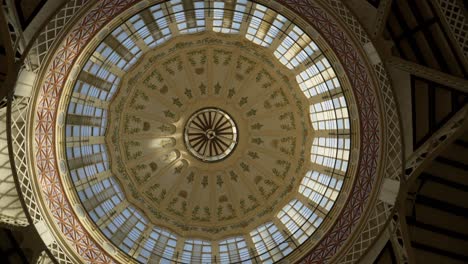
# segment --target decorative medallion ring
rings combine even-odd
[[[227,158],[234,150],[238,142],[238,130],[236,124],[231,116],[222,110],[214,107],[204,108],[197,111],[189,118],[185,126],[184,135],[184,142],[189,152],[198,159],[204,162],[216,162]]]

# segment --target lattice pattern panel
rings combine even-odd
[[[391,217],[392,209],[394,207],[381,201],[379,201],[376,205],[363,230],[360,235],[355,241],[351,249],[349,250],[347,255],[340,260],[340,263],[356,263],[360,258],[373,243],[375,239],[386,227],[387,220]]]
[[[409,245],[405,245],[405,241],[401,227],[401,223],[397,212],[393,217],[391,221],[391,228],[393,228],[393,232],[391,237],[390,240],[392,244],[395,254],[398,258],[397,263],[402,264],[408,264],[409,262],[409,258],[408,253],[406,249]]]
[[[97,6],[84,17],[71,31],[55,54],[55,59],[50,63],[54,66],[45,76],[46,80],[40,90],[36,115],[35,132],[34,136],[37,144],[36,160],[37,162],[38,180],[47,204],[58,228],[62,230],[63,237],[86,262],[97,263],[110,263],[114,262],[89,235],[74,213],[63,191],[59,177],[53,143],[54,133],[54,117],[57,112],[57,103],[61,88],[65,81],[65,77],[71,69],[74,61],[79,53],[97,30],[131,4],[133,0],[107,0],[98,2]],[[75,43],[69,46],[68,43]]]
[[[8,227],[25,227],[29,225],[29,224],[26,220],[18,219],[11,217],[3,215],[0,215],[0,225],[4,225]]]
[[[437,0],[437,7],[439,8],[443,15],[442,17],[444,18],[449,26],[450,30],[459,44],[466,58],[468,59],[468,23],[467,19],[465,15],[466,11],[463,6],[460,6],[458,0]]]
[[[55,242],[54,243],[48,246],[48,248],[51,252],[54,257],[57,261],[58,263],[63,264],[74,264],[64,252],[62,248]]]
[[[22,198],[27,206],[28,212],[34,224],[35,224],[43,220],[41,213],[39,209],[33,192],[28,170],[26,151],[26,126],[29,122],[27,117],[30,98],[26,97],[15,97],[15,99],[11,101],[11,140],[11,144],[13,144],[13,150],[12,157],[13,155],[16,171],[16,176],[18,179],[22,193]],[[61,247],[55,242],[48,246],[52,253],[56,258],[59,263],[71,264],[72,263],[66,255]]]
[[[9,228],[22,227],[29,225],[18,195],[15,182],[10,165],[10,154],[8,149],[7,134],[7,109],[3,107],[0,111],[0,188],[0,199],[1,203],[0,208],[0,225],[3,225]]]
[[[379,1],[379,4],[377,10],[377,14],[376,19],[374,23],[374,29],[372,33],[373,37],[374,38],[379,37],[382,32],[386,22],[387,16],[390,11],[392,3],[392,0],[381,0],[383,1]]]
[[[34,224],[42,220],[40,212],[34,197],[28,173],[28,169],[26,153],[26,129],[29,98],[25,97],[16,97],[12,102],[11,136],[13,147],[13,154],[17,176],[19,181],[25,203],[28,208],[29,212]]]
[[[2,3],[2,11],[8,26],[11,44],[14,51],[19,51],[20,45],[21,40],[22,42],[22,30],[18,19],[14,1],[8,0],[3,0]]]
[[[366,43],[370,42],[370,40],[364,29],[361,26],[358,20],[355,19],[353,15],[345,5],[344,5],[342,0],[323,0],[323,2],[327,3],[333,10],[343,21],[355,35],[358,39],[356,39],[362,43]]]
[[[28,55],[29,64],[31,67],[30,71],[37,71],[42,64],[49,50],[54,43],[55,40],[59,35],[67,24],[74,16],[79,10],[88,0],[71,0],[53,17],[45,27],[37,38]]]
[[[34,224],[42,221],[42,217],[34,197],[30,180],[27,169],[26,144],[25,140],[27,119],[27,107],[29,103],[29,98],[18,98],[12,102],[12,112],[19,112],[12,120],[11,124],[12,128],[11,134],[14,147],[14,158],[16,171],[20,184],[24,199],[30,215]],[[45,59],[47,54],[54,42],[66,25],[88,0],[71,0],[54,16],[44,28],[37,38],[28,55],[26,66],[30,66],[32,71],[37,71],[40,67]],[[63,249],[55,242],[48,246],[55,258],[60,263],[72,264],[72,261],[66,255]]]
[[[400,181],[401,179],[403,162],[402,141],[400,127],[400,121],[398,109],[390,82],[383,63],[378,64],[373,66],[378,79],[381,91],[385,115],[384,115],[386,127],[385,133],[386,143],[386,154],[387,166],[385,170],[385,178]]]
[[[355,188],[350,195],[354,197],[349,202],[349,207],[344,209],[341,216],[337,221],[334,228],[303,261],[303,263],[320,263],[328,261],[330,257],[334,255],[340,247],[348,238],[351,233],[356,231],[354,224],[360,221],[363,212],[368,204],[370,191],[374,188],[375,180],[377,176],[372,173],[368,174],[368,168],[374,166],[374,156],[368,156],[369,152],[369,148],[375,150],[379,148],[376,143],[376,139],[371,134],[375,135],[380,132],[379,118],[374,116],[374,106],[377,102],[375,98],[368,102],[368,98],[373,93],[363,87],[364,83],[368,83],[370,77],[365,73],[367,70],[362,64],[363,62],[353,49],[354,44],[350,43],[348,37],[337,28],[336,24],[330,22],[330,18],[318,13],[314,1],[282,1],[290,3],[290,7],[300,13],[304,13],[304,18],[307,19],[319,29],[321,34],[326,38],[339,57],[351,81],[358,104],[366,110],[360,113],[362,151],[361,156],[364,161],[359,169],[358,178],[356,182]],[[331,7],[338,14],[335,16],[343,20],[342,24],[346,24],[353,33],[354,40],[361,42],[357,47],[369,42],[369,38],[358,22],[340,1],[330,0],[324,0],[323,2]],[[383,162],[387,161],[384,157],[380,157]],[[379,86],[374,92],[381,91]],[[370,178],[366,177],[370,175],[375,175]],[[388,148],[385,145],[384,151]],[[400,160],[401,157],[394,157]]]
[[[38,264],[52,264],[54,263],[49,257],[45,251],[43,251],[38,258],[37,262],[35,263]]]
[[[385,172],[385,178],[400,181],[402,172],[402,149],[399,120],[396,103],[393,96],[391,86],[382,63],[378,63],[374,68],[379,80],[383,94],[384,110],[386,114],[385,119],[387,127],[385,133],[387,151],[385,159],[387,160]],[[360,235],[355,241],[353,245],[346,254],[340,261],[340,263],[354,263],[359,260],[369,247],[387,226],[387,220],[391,215],[393,207],[379,200],[373,211]]]
[[[360,174],[364,175],[358,182],[361,189],[352,193],[352,195],[356,195],[356,199],[351,199],[349,207],[343,216],[338,222],[337,227],[324,241],[320,246],[320,250],[316,250],[316,259],[312,254],[308,260],[313,261],[320,259],[327,259],[334,254],[350,234],[353,226],[359,219],[363,211],[373,185],[376,173],[375,169],[377,156],[375,153],[379,148],[380,144],[379,140],[380,130],[377,107],[376,106],[377,102],[371,86],[372,82],[367,74],[367,69],[363,65],[360,57],[353,48],[345,34],[336,30],[337,25],[330,21],[329,17],[319,12],[318,8],[303,10],[314,4],[309,1],[283,1],[290,2],[290,6],[294,7],[297,11],[302,13],[318,25],[324,25],[323,30],[327,38],[337,46],[337,51],[347,66],[349,73],[353,79],[353,85],[357,90],[358,95],[364,108],[369,109],[363,117],[363,130],[367,133],[362,139],[368,143],[363,148],[363,159],[367,161],[367,166],[361,166]],[[352,16],[350,12],[338,1],[334,0],[327,1],[344,20],[349,22],[349,27],[357,34],[357,38],[362,44],[370,41],[359,24]],[[42,125],[39,130],[51,129],[48,123],[49,117],[45,110],[55,107],[54,97],[57,86],[51,84],[42,88],[52,96],[46,98],[43,105],[47,105],[40,114],[40,117],[44,117]],[[57,60],[56,68],[61,70],[60,74],[69,70],[69,65],[62,60]],[[61,55],[74,56],[74,51],[69,53],[64,51]],[[62,78],[52,78],[53,76],[49,80],[57,80],[62,83]],[[47,132],[41,131],[47,136]],[[44,142],[49,139],[45,137]],[[398,156],[393,158],[398,160]],[[70,228],[74,233],[74,228]]]
[[[384,160],[386,160],[385,177],[394,180],[401,181],[403,158],[399,116],[391,85],[383,63],[379,63],[374,66],[374,72],[378,80],[382,96],[384,117],[386,126],[385,135],[386,148]],[[352,263],[356,262],[379,235],[386,226],[387,220],[391,215],[392,206],[379,201],[375,207],[372,216],[368,219],[365,227],[359,237],[341,260],[341,262],[348,263]],[[366,33],[359,23],[341,1],[331,0],[324,0],[332,6],[337,14],[349,28],[352,31],[358,36],[357,38],[363,46],[371,42]]]

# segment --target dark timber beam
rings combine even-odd
[[[459,91],[463,93],[468,93],[468,80],[464,78],[457,77],[419,64],[409,61],[394,56],[389,58],[385,62],[387,66],[396,68],[418,77],[428,80]]]
[[[417,242],[412,241],[411,246],[416,249],[425,251],[429,252],[449,258],[462,261],[466,261],[468,257],[468,256],[463,255],[448,251],[437,248],[427,245]]]
[[[392,5],[392,14],[395,16],[396,20],[403,32],[411,32],[411,29],[406,20],[404,17],[402,8],[398,5],[398,1],[394,1]],[[411,48],[411,50],[414,54],[418,63],[425,65],[429,65],[428,64],[422,52],[419,48],[416,40],[413,35],[408,35],[407,38],[403,38],[408,41],[408,43]],[[400,47],[401,41],[394,40],[396,45]]]
[[[466,185],[451,181],[448,180],[440,177],[435,176],[425,172],[423,172],[419,177],[420,180],[424,180],[433,182],[447,186],[451,188],[452,188],[468,193],[468,186]]]
[[[438,18],[434,17],[432,18],[427,20],[415,27],[406,31],[405,31],[400,35],[395,38],[394,41],[398,42],[404,39],[414,36],[414,34],[427,28],[438,22]]]
[[[430,231],[431,232],[436,233],[447,236],[462,240],[468,241],[468,234],[465,234],[451,230],[441,227],[429,224],[427,224],[421,221],[416,219],[415,217],[407,216],[406,218],[407,224],[413,226]]]
[[[407,182],[407,186],[410,186],[435,158],[451,144],[456,139],[466,131],[468,126],[468,104],[459,111],[439,129],[407,159],[405,167],[405,177]]]
[[[438,162],[454,167],[461,170],[468,171],[468,165],[465,164],[461,162],[456,161],[442,157],[437,157],[435,160]]]
[[[416,199],[415,200],[417,204],[419,204],[427,206],[432,208],[450,213],[454,215],[460,216],[466,218],[468,218],[468,208],[466,208],[448,203],[443,201],[419,194],[420,195],[416,195]]]
[[[458,139],[454,141],[454,144],[458,145],[464,148],[468,148],[468,142],[461,139]]]

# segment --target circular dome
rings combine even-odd
[[[61,174],[62,188],[73,208],[82,208],[88,213],[78,219],[69,217],[86,239],[90,248],[84,249],[78,242],[72,242],[81,257],[88,260],[90,251],[106,263],[111,258],[121,262],[162,262],[175,261],[184,263],[227,262],[274,262],[284,258],[295,261],[303,257],[311,249],[322,250],[336,237],[334,249],[317,259],[329,259],[350,234],[342,231],[356,224],[369,197],[378,164],[380,119],[376,96],[366,68],[346,35],[317,8],[319,22],[309,17],[311,25],[282,5],[244,1],[171,1],[157,3],[142,2],[131,6],[115,1],[93,7],[102,17],[102,21],[93,23],[91,31],[82,34],[88,37],[69,60],[56,59],[73,66],[65,84],[55,85],[61,89],[58,93],[44,88],[37,97],[58,99],[55,108],[38,104],[38,111],[48,111],[57,118],[55,137]],[[331,47],[314,28],[325,22],[334,29],[344,48]],[[39,177],[50,177],[42,166],[38,170]],[[81,28],[70,35],[70,40],[82,35]],[[357,102],[353,92],[357,88],[360,97]],[[101,18],[91,12],[85,18]],[[36,158],[40,161],[45,152],[39,151]],[[227,141],[221,140],[222,133],[228,133]],[[353,62],[342,56],[354,56]],[[104,242],[106,246],[101,248],[95,244]],[[325,27],[322,33],[331,38]],[[366,165],[361,165],[363,155]]]
[[[229,156],[234,150],[237,144],[238,136],[238,129],[232,117],[224,111],[217,108],[204,108],[194,113],[186,123],[184,131],[184,138],[185,146],[192,155],[205,162],[214,162],[219,161]]]
[[[109,149],[109,164],[114,177],[118,181],[127,201],[144,212],[146,217],[156,226],[166,228],[181,236],[209,240],[217,240],[247,234],[258,225],[270,221],[289,201],[301,196],[297,189],[305,174],[312,169],[312,164],[305,164],[306,156],[311,156],[313,138],[307,99],[296,82],[294,73],[275,58],[268,49],[257,45],[236,34],[225,35],[213,32],[205,32],[194,35],[185,35],[172,39],[143,55],[121,80],[118,91],[110,101],[107,127],[113,132],[105,134],[106,144]],[[217,145],[208,145],[211,137],[220,135],[223,141]],[[323,211],[322,217],[331,209],[331,202]],[[311,212],[322,210],[317,204],[311,208]],[[93,210],[93,206],[87,206],[87,198],[83,198],[87,210]],[[156,57],[159,64],[153,65]]]
[[[130,254],[132,248],[141,248],[134,260],[151,262],[157,259],[172,260],[179,253],[178,261],[186,263],[250,261],[256,257],[265,262],[280,260],[290,253],[326,225],[327,215],[340,209],[334,207],[340,192],[351,181],[346,181],[351,147],[351,127],[347,101],[353,97],[344,94],[345,80],[339,79],[329,59],[334,57],[332,53],[326,55],[302,28],[274,10],[253,2],[241,1],[230,7],[222,2],[193,2],[192,11],[179,0],[147,7],[112,29],[83,62],[72,91],[85,100],[68,102],[64,132],[69,146],[77,137],[79,144],[65,148],[71,179],[80,201],[94,223],[109,241],[126,254]],[[222,108],[221,128],[231,129],[231,141],[220,146],[229,152],[207,156],[193,130],[201,123],[205,139],[213,135],[209,113]],[[105,141],[86,142],[89,137]],[[231,23],[222,22],[232,16]],[[211,21],[211,27],[206,27],[206,21]]]

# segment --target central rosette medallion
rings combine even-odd
[[[271,219],[297,194],[296,190],[305,174],[310,168],[310,154],[312,142],[312,129],[308,113],[310,104],[298,86],[295,75],[273,57],[271,52],[238,36],[204,33],[194,36],[180,36],[143,55],[122,79],[119,89],[110,106],[109,122],[106,140],[111,158],[111,169],[121,184],[123,192],[130,203],[144,211],[152,222],[184,236],[215,239],[247,232]]]
[[[184,132],[184,142],[189,152],[197,158],[205,162],[214,162],[222,160],[229,156],[233,152],[238,140],[238,132],[237,127],[233,119],[225,112],[216,108],[206,108],[198,111],[190,117],[186,124]]]

